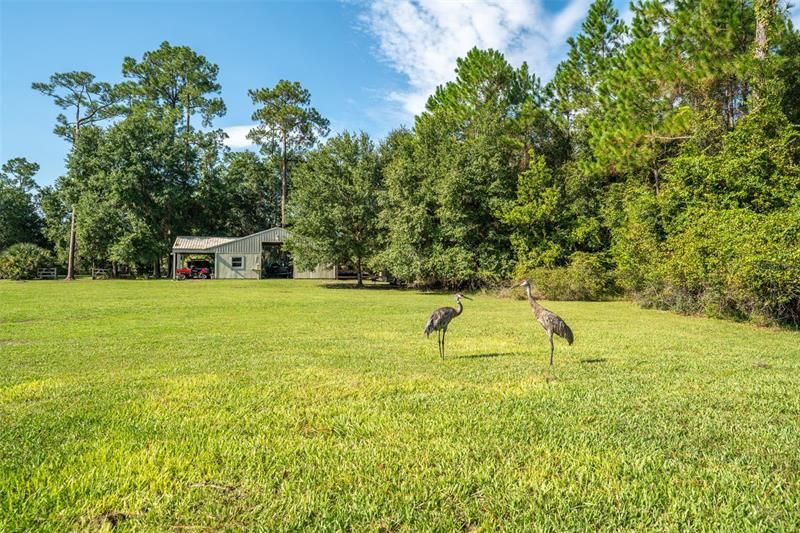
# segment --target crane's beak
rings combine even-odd
[[[462,295],[462,298],[469,300],[471,300],[473,299],[467,296]]]

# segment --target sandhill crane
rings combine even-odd
[[[458,306],[457,310],[451,307],[443,307],[436,310],[431,314],[425,328],[424,333],[427,338],[435,329],[438,335],[438,342],[440,358],[443,360],[445,351],[445,337],[450,321],[460,315],[463,311],[463,306],[460,299],[472,299],[459,293],[455,295],[455,299]]]
[[[571,345],[574,339],[573,333],[567,324],[558,316],[545,308],[538,303],[532,295],[530,283],[525,279],[516,286],[525,287],[528,301],[537,320],[545,330],[548,335],[550,344],[550,366],[553,367],[553,353],[554,349],[553,338],[554,333],[565,339]]]

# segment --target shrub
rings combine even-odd
[[[706,212],[669,244],[673,251],[671,264],[675,273],[670,281],[700,296],[707,314],[748,318],[758,323],[792,322],[796,325],[800,323],[800,208],[790,208],[763,215],[740,209]]]
[[[593,301],[606,299],[614,295],[616,291],[611,274],[606,266],[605,256],[601,254],[591,254],[583,252],[575,252],[570,258],[570,264],[565,267],[556,267],[552,268],[542,267],[523,272],[520,276],[529,279],[533,287],[534,294],[545,299],[554,300],[588,300]]]
[[[0,278],[17,280],[26,279],[33,279],[37,276],[37,269],[51,266],[53,262],[50,252],[36,245],[28,243],[19,243],[9,247],[0,254]]]
[[[747,320],[760,324],[800,324],[800,208],[789,208],[762,215],[746,209],[697,210],[687,215],[687,223],[682,230],[669,237],[664,244],[665,262],[645,272],[654,282],[638,289],[633,296],[646,305],[687,313],[703,313],[709,316]]]
[[[643,303],[648,301],[641,296],[658,290],[662,279],[661,267],[664,261],[660,244],[662,231],[657,200],[649,190],[639,187],[632,187],[627,190],[618,191],[618,219],[614,223],[610,252],[615,268],[615,282],[626,294]]]

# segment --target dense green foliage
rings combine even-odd
[[[498,52],[473,49],[458,62],[456,81],[439,88],[429,101],[426,112],[419,116],[413,132],[397,131],[386,141],[386,211],[384,215],[388,242],[379,262],[395,275],[406,281],[449,286],[486,284],[500,281],[511,274],[514,261],[510,232],[504,221],[505,211],[513,201],[519,169],[526,164],[531,137],[543,144],[550,143],[547,127],[538,120],[534,109],[540,96],[539,81],[524,68],[514,69]]]
[[[751,3],[730,0],[647,1],[634,4],[631,28],[622,23],[610,0],[594,1],[578,36],[568,39],[569,54],[543,90],[523,66],[515,71],[497,52],[473,50],[457,63],[456,80],[438,89],[411,130],[396,131],[385,143],[386,227],[389,242],[376,261],[408,283],[442,286],[486,285],[513,276],[530,276],[543,294],[560,298],[603,298],[619,289],[645,304],[688,312],[800,324],[800,241],[797,237],[797,216],[800,203],[800,144],[797,95],[798,34],[773,2]]]
[[[554,373],[548,371],[548,341],[523,301],[476,294],[448,330],[448,359],[439,361],[434,340],[421,336],[425,317],[433,308],[453,303],[450,295],[405,291],[329,289],[310,281],[142,282],[0,283],[0,530],[138,530],[395,530],[402,531],[505,530],[602,531],[606,530],[791,531],[800,523],[797,495],[800,484],[800,349],[795,332],[767,330],[742,324],[643,310],[627,302],[547,302],[580,336],[572,347],[558,341]]]
[[[208,218],[201,223],[209,232],[232,236],[248,235],[280,224],[280,202],[281,192],[278,174],[279,170],[270,159],[259,158],[255,153],[248,151],[242,152],[227,152],[219,163],[219,167],[203,173],[196,192],[197,202],[203,202],[196,207]]]
[[[41,243],[43,239],[42,232],[42,220],[39,211],[39,192],[33,177],[39,170],[39,164],[29,162],[23,158],[15,158],[6,162],[0,170],[0,251],[7,247],[16,243],[27,242]]]
[[[31,279],[36,279],[38,268],[47,268],[53,266],[53,260],[49,251],[34,244],[28,243],[17,243],[5,249],[0,255],[0,279],[24,280]]]
[[[533,291],[540,297],[547,299],[564,300],[585,300],[596,301],[610,298],[620,294],[610,271],[606,257],[602,254],[582,252],[576,252],[571,256],[568,266],[552,267],[537,267],[527,271],[519,271],[520,277],[532,280]]]
[[[287,249],[301,268],[311,270],[320,265],[351,265],[357,270],[358,285],[362,285],[363,270],[367,259],[374,255],[380,242],[378,224],[379,205],[378,196],[381,179],[381,171],[377,151],[366,134],[355,135],[344,133],[330,139],[325,145],[309,155],[308,159],[295,171],[293,194],[289,209],[292,232],[286,243]]]

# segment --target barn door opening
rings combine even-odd
[[[278,278],[293,278],[293,265],[291,257],[289,253],[284,251],[281,244],[273,243],[262,243],[262,250],[261,273],[261,279]]]

